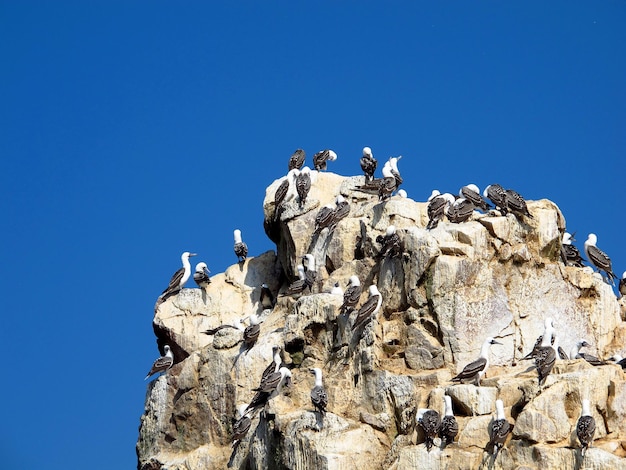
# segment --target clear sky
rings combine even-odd
[[[151,325],[154,302],[180,264],[181,251],[195,251],[215,275],[234,263],[232,229],[240,228],[253,256],[274,248],[262,230],[262,203],[266,186],[286,173],[288,156],[299,146],[310,156],[320,149],[333,148],[340,157],[328,169],[346,176],[361,173],[358,161],[363,146],[370,146],[380,162],[398,154],[405,188],[413,199],[425,201],[433,188],[456,193],[462,185],[500,183],[531,199],[549,198],[560,206],[581,250],[589,231],[598,234],[598,246],[610,255],[618,277],[626,269],[623,206],[626,160],[626,2],[610,1],[356,2],[65,2],[0,1],[1,100],[0,135],[2,210],[2,278],[5,288],[0,333],[5,359],[0,398],[4,408],[0,437],[0,459],[5,469],[127,469],[136,467],[135,444],[147,386],[143,378],[158,353]]]

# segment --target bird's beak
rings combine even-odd
[[[198,254],[194,253],[189,253],[189,257],[195,256]]]
[[[575,236],[576,232],[574,232],[570,234],[571,240],[572,241],[576,241],[575,238]]]
[[[491,344],[496,344],[501,345],[503,344],[495,340],[492,340]]]

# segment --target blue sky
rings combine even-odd
[[[626,146],[626,4],[622,1],[588,2],[327,2],[307,3],[113,2],[1,2],[0,9],[1,90],[0,139],[3,236],[1,271],[5,289],[0,337],[6,357],[0,397],[5,408],[0,444],[4,469],[135,468],[135,441],[146,390],[143,377],[158,354],[151,324],[154,301],[179,265],[181,251],[195,251],[215,275],[237,261],[232,250],[232,229],[240,228],[253,256],[274,248],[262,229],[262,203],[266,186],[286,172],[288,156],[299,146],[310,155],[330,147],[340,156],[328,169],[347,176],[360,174],[358,160],[363,146],[370,146],[380,162],[398,154],[405,187],[413,199],[425,201],[433,188],[456,193],[461,185],[500,183],[531,199],[549,198],[559,205],[581,248],[589,231],[598,234],[598,246],[608,253],[619,276],[626,268],[623,240],[623,195]]]

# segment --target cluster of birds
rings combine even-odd
[[[533,218],[523,197],[515,191],[496,184],[488,185],[482,194],[476,185],[471,184],[461,187],[458,196],[434,190],[428,200],[428,229],[434,229],[444,216],[452,223],[466,222],[476,209],[486,212],[492,210],[491,202],[502,216],[511,213],[518,219]],[[292,376],[291,370],[282,362],[279,345],[273,348],[273,360],[264,371],[250,403],[238,405],[239,416],[233,427],[233,442],[236,446],[249,430],[254,415],[261,410],[289,384]],[[299,207],[303,208],[316,175],[309,167],[303,167],[306,156],[302,149],[297,149],[289,159],[287,175],[278,186],[274,198],[274,222],[278,219],[287,202],[297,197]],[[340,312],[353,317],[351,332],[359,330],[376,317],[383,300],[375,283],[369,286],[367,300],[357,309],[362,293],[362,287],[358,276],[352,275],[345,291],[337,283],[331,292],[342,297]],[[366,181],[355,189],[378,195],[379,200],[385,201],[395,193],[406,198],[406,192],[399,188],[403,181],[398,168],[399,157],[391,157],[382,168],[382,178],[375,178],[377,163],[369,147],[364,147],[360,163]],[[415,420],[426,436],[426,447],[430,452],[435,436],[440,435],[443,446],[453,442],[458,432],[458,425],[454,416],[450,396],[444,395],[445,407],[443,420],[435,409],[420,409]],[[540,387],[544,384],[557,358],[568,358],[559,346],[551,319],[546,319],[544,334],[538,338],[534,348],[524,359],[534,359]],[[281,296],[294,296],[312,292],[317,276],[315,257],[307,253],[297,268],[297,279],[284,290]],[[334,203],[321,207],[315,219],[314,236],[327,228],[330,232],[350,211],[349,203],[339,194]],[[479,358],[466,366],[452,381],[457,382],[473,381],[478,387],[489,365],[489,352],[491,345],[500,344],[493,338],[487,338],[482,346]],[[502,400],[496,400],[496,418],[490,426],[490,443],[495,458],[514,426],[505,420]],[[242,332],[242,340],[248,349],[255,344],[260,332],[260,319],[255,313],[237,320],[232,325],[223,325],[203,333],[212,334],[223,328],[235,328]],[[167,287],[158,298],[155,309],[169,297],[180,292],[192,274],[189,258],[196,253],[184,252],[181,256],[182,266],[172,277]],[[596,246],[597,236],[591,233],[585,243],[585,253],[591,265],[599,271],[606,273],[608,282],[614,283],[616,277],[612,270],[610,258]],[[590,401],[585,398],[582,402],[582,413],[577,425],[577,434],[584,452],[591,444],[595,430],[595,423],[589,409]],[[378,257],[394,257],[402,254],[402,243],[394,225],[390,225],[376,240],[381,246]],[[315,379],[310,396],[315,410],[323,416],[328,406],[328,396],[322,382],[322,369],[312,368]],[[573,236],[566,232],[563,237],[561,255],[565,265],[584,267],[584,261],[577,248],[572,244]],[[155,361],[146,378],[169,369],[175,363],[170,345],[164,345],[164,355]],[[192,277],[200,289],[205,289],[211,282],[206,262],[198,262]],[[337,154],[331,150],[323,150],[313,156],[314,171],[326,170],[327,162],[337,160]],[[239,263],[246,261],[248,249],[242,239],[240,230],[234,230],[234,251]],[[571,358],[582,358],[594,365],[604,365],[608,363],[580,351],[588,343],[582,339],[571,353]],[[272,309],[276,301],[267,284],[261,286],[261,303],[264,309]],[[626,295],[626,271],[619,283],[620,294]],[[616,354],[611,360],[625,368],[626,360]],[[243,326],[247,319],[250,325]]]

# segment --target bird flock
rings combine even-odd
[[[476,210],[492,215],[505,216],[510,213],[521,222],[533,218],[523,197],[515,191],[496,184],[488,185],[482,193],[474,183],[460,188],[457,196],[433,190],[427,202],[428,230],[435,229],[445,216],[450,223],[462,223],[468,220]],[[288,202],[296,199],[300,209],[306,205],[309,192],[316,179],[316,173],[327,169],[328,162],[337,160],[337,154],[328,148],[313,155],[313,170],[304,166],[307,154],[299,148],[289,158],[287,175],[283,178],[274,195],[274,224],[278,221]],[[289,366],[282,361],[280,345],[273,346],[272,362],[264,370],[251,402],[237,405],[237,416],[233,424],[232,446],[237,447],[250,429],[253,417],[260,411],[290,383],[293,374]],[[537,370],[539,387],[543,386],[557,359],[583,359],[596,367],[614,363],[625,369],[626,360],[617,354],[605,361],[579,350],[591,345],[582,338],[567,356],[560,347],[552,319],[546,318],[543,332],[532,349],[523,359],[533,359]],[[340,314],[352,319],[349,332],[359,338],[364,328],[376,318],[384,300],[375,283],[367,287],[367,299],[359,306],[363,291],[360,276],[352,275],[344,292],[338,282],[331,292],[341,298]],[[382,178],[374,177],[378,163],[369,147],[363,147],[360,163],[365,179],[355,190],[376,195],[380,201],[387,201],[394,193],[405,198],[407,193],[399,187],[403,182],[398,166],[401,157],[392,157],[382,166]],[[436,438],[440,438],[442,448],[453,443],[460,429],[453,413],[452,397],[444,394],[443,419],[436,409],[419,409],[414,420],[423,433],[426,449],[430,452]],[[567,232],[562,237],[561,258],[564,265],[585,268],[586,261],[594,269],[604,274],[604,280],[614,285],[617,276],[613,272],[610,257],[596,246],[598,236],[590,233],[584,244],[585,261],[573,243],[574,235]],[[190,259],[196,253],[184,252],[181,256],[182,267],[173,274],[167,287],[156,300],[155,313],[161,303],[179,293],[191,276],[199,288],[205,290],[211,282],[206,262],[197,263],[192,273]],[[283,289],[278,297],[294,297],[312,293],[318,281],[315,256],[308,253],[297,266],[295,280]],[[312,235],[317,236],[325,230],[331,233],[340,221],[350,213],[350,205],[342,195],[337,195],[334,204],[327,204],[318,210]],[[490,347],[501,344],[491,337],[484,340],[478,359],[466,365],[459,374],[452,378],[452,382],[472,382],[478,387],[489,366]],[[496,401],[496,415],[489,427],[490,440],[487,444],[495,460],[514,426],[506,420],[502,399]],[[241,340],[247,350],[254,347],[260,333],[261,320],[255,313],[238,319],[231,325],[223,325],[203,333],[214,334],[222,328],[233,328],[241,332]],[[584,397],[576,431],[583,455],[592,444],[595,428],[589,399]],[[380,246],[377,258],[399,257],[403,252],[402,241],[394,225],[389,225],[384,233],[375,240]],[[322,367],[309,369],[315,379],[309,396],[315,412],[323,418],[327,410],[329,398],[323,383]],[[170,345],[164,345],[163,355],[155,361],[146,378],[168,370],[176,363]],[[241,230],[235,229],[233,250],[239,263],[244,263],[248,255],[248,246],[243,242]],[[260,301],[264,310],[272,310],[277,301],[267,284],[262,284]],[[626,296],[626,271],[619,280],[618,293]]]

